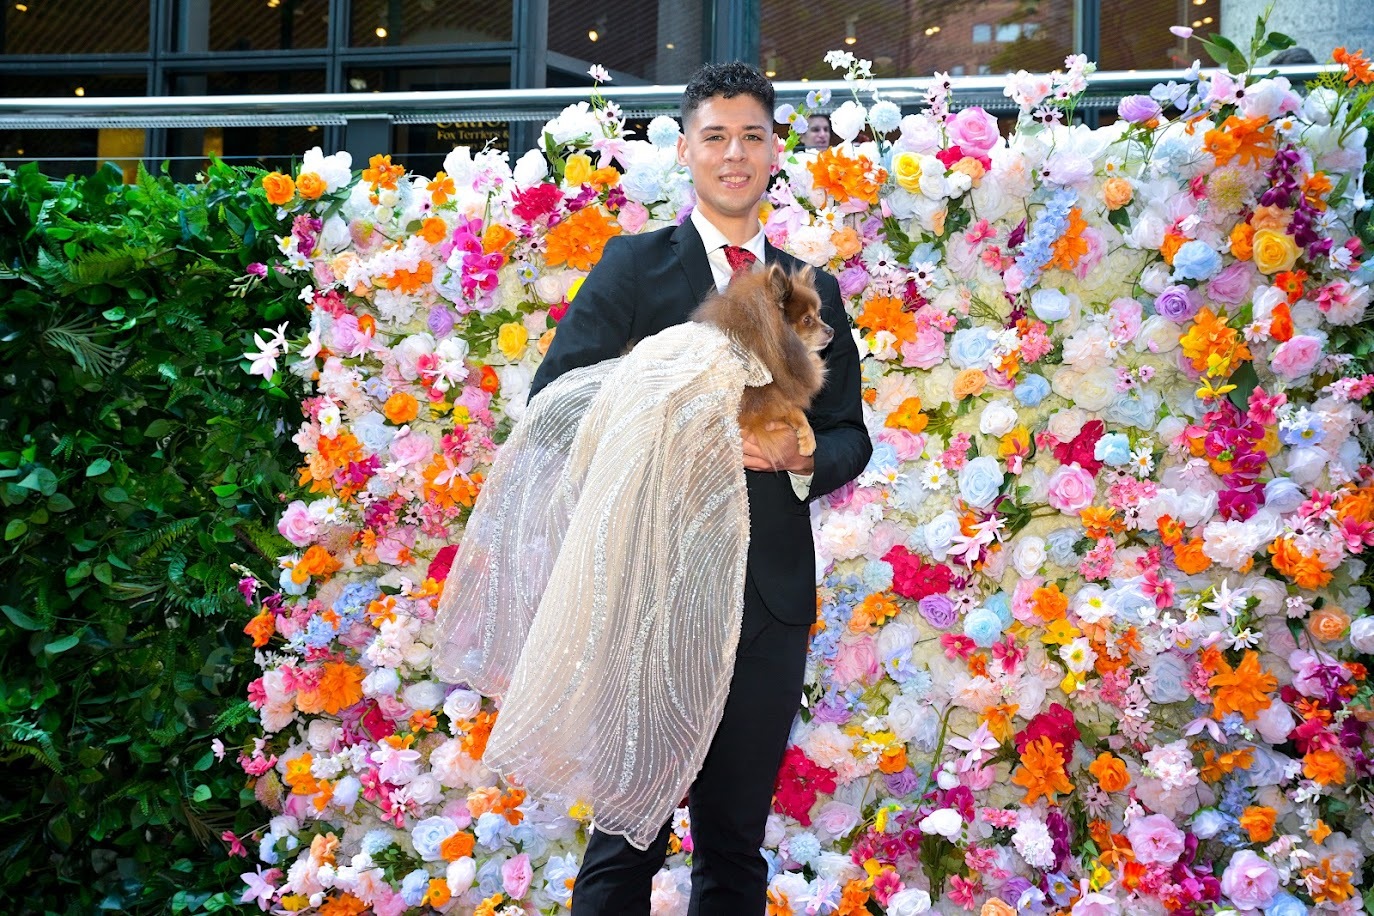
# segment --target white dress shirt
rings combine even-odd
[[[698,209],[694,209],[689,216],[703,243],[718,293],[724,291],[733,275],[724,248],[731,243]],[[766,263],[765,236],[761,225],[759,231],[741,247],[753,254],[759,264]],[[808,497],[813,475],[807,474],[798,474],[788,471],[793,489],[799,499],[805,501]]]

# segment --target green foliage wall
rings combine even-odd
[[[242,887],[219,835],[250,830],[260,816],[233,765],[215,766],[210,740],[221,734],[232,758],[235,729],[251,712],[243,700],[251,648],[241,629],[249,614],[236,588],[235,561],[269,576],[286,544],[273,529],[279,494],[294,487],[292,432],[299,421],[299,392],[271,387],[241,368],[250,330],[291,317],[297,305],[270,282],[247,277],[245,267],[272,254],[274,214],[248,173],[216,163],[203,183],[185,186],[143,174],[136,185],[124,186],[113,166],[89,178],[53,182],[31,166],[0,174],[0,587],[0,819],[0,902],[3,912],[195,912],[224,905]]]

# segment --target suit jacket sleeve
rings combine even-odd
[[[559,324],[553,340],[532,381],[528,397],[532,398],[544,387],[566,372],[622,355],[631,340],[635,302],[633,257],[628,239],[615,237],[608,241],[601,258],[584,281]]]
[[[827,273],[816,272],[817,288],[821,295],[823,319],[835,330],[835,337],[825,353],[827,377],[824,387],[813,403],[809,417],[816,435],[815,468],[808,499],[813,500],[843,486],[861,473],[867,464],[872,452],[872,443],[863,420],[860,362],[848,317],[843,307],[837,280]]]

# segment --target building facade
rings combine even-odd
[[[607,66],[618,84],[680,84],[706,60],[744,59],[756,62],[778,81],[832,78],[822,59],[827,49],[844,48],[873,61],[876,77],[916,77],[943,70],[953,76],[1056,69],[1068,53],[1082,52],[1107,71],[1184,67],[1202,53],[1196,42],[1172,36],[1169,25],[1194,25],[1200,33],[1247,31],[1254,19],[1251,0],[809,0],[494,0],[104,0],[5,0],[0,19],[0,98],[25,98],[337,93],[454,89],[515,89],[590,85],[586,70],[593,62]],[[310,146],[340,147],[340,128],[280,118],[280,123],[233,127],[123,126],[58,129],[46,124],[0,127],[0,161],[12,165],[37,159],[51,174],[90,172],[102,162],[168,161],[179,178],[191,175],[212,153],[231,161],[280,165]],[[517,143],[528,139],[509,123],[391,124],[389,148],[415,169],[431,169],[454,144]],[[1339,10],[1344,35],[1374,34],[1374,4],[1366,0],[1312,0]],[[1326,26],[1307,15],[1283,26],[1315,33]],[[1322,60],[1330,49],[1323,38],[1314,50]]]

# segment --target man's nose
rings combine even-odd
[[[728,143],[726,153],[727,158],[732,159],[741,159],[745,157],[745,151],[743,139],[739,137],[734,137]]]

